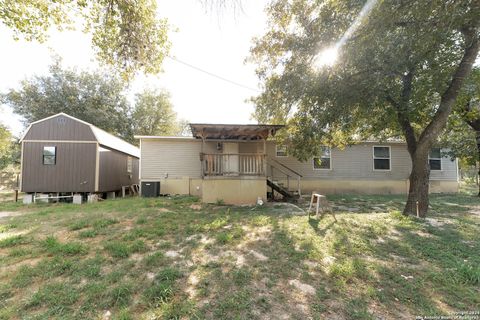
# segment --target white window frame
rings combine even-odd
[[[42,165],[51,166],[55,166],[57,163],[56,158],[57,160],[57,146],[49,145],[44,145],[42,149]],[[52,155],[45,155],[45,148],[53,148],[54,150],[54,154]],[[45,157],[53,157],[53,163],[45,163]]]
[[[429,163],[430,171],[434,171],[436,172],[443,171],[442,157],[441,152],[442,149],[438,147],[433,147],[435,148],[431,148],[430,152],[429,150],[428,159]],[[436,160],[440,161],[440,169],[432,169],[430,165],[430,160]],[[431,158],[430,155],[432,149],[439,149],[440,153],[440,158]]]
[[[130,156],[128,156],[127,159],[127,173],[132,173],[133,169],[133,158]]]
[[[330,155],[329,160],[330,160],[329,164],[329,168],[315,168],[315,158],[320,158],[321,161],[322,155],[317,156],[312,158],[312,166],[313,170],[317,171],[318,170],[325,171],[332,170],[333,165],[332,158],[332,151],[331,147],[325,146],[320,146],[323,148],[328,148],[330,152],[329,151]]]
[[[275,145],[275,154],[277,158],[283,158],[288,157],[287,146],[283,145]],[[279,149],[278,151],[279,147],[283,148],[285,149],[284,153],[286,154],[284,155],[278,155]]]
[[[385,145],[375,145],[373,146],[372,147],[372,165],[373,171],[381,171],[385,172],[393,170],[392,169],[392,163],[391,159],[392,157],[391,146]],[[378,159],[388,159],[386,158],[375,157],[375,153],[374,151],[376,147],[388,148],[389,152],[389,159],[388,157],[389,163],[389,169],[376,169],[375,166],[375,160]]]

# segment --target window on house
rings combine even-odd
[[[429,160],[430,170],[442,170],[441,163],[441,148],[432,148],[430,151],[429,156]]]
[[[331,169],[331,149],[328,147],[321,147],[321,153],[319,157],[314,157],[313,160],[313,167],[315,170],[326,169]]]
[[[390,147],[386,146],[375,146],[374,145],[373,150],[374,170],[390,170]]]
[[[56,147],[54,146],[44,146],[43,149],[43,164],[46,165],[55,165],[56,163]]]
[[[133,160],[132,157],[129,156],[127,159],[127,171],[128,173],[132,173]]]
[[[285,145],[277,145],[276,148],[276,157],[287,157],[287,149]]]

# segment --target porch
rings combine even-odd
[[[271,189],[272,196],[276,193],[288,198],[296,198],[300,193],[300,175],[274,159],[268,159],[267,154],[267,139],[274,136],[277,130],[284,127],[279,125],[230,125],[208,124],[190,124],[193,136],[201,141],[200,161],[201,175],[203,181],[202,198],[205,203],[220,199],[226,203],[254,203],[260,198],[265,201],[267,197],[267,186]],[[285,184],[274,178],[274,171],[277,178],[283,174],[287,184]],[[290,189],[290,180],[296,181],[291,185],[295,190]]]
[[[242,177],[266,177],[267,173],[267,157],[266,142],[269,136],[274,136],[277,130],[284,126],[278,125],[236,125],[214,124],[190,124],[191,130],[194,137],[202,141],[200,156],[200,162],[202,178],[223,177],[239,178]]]
[[[266,176],[266,155],[257,153],[228,153],[226,154],[218,153],[212,154],[203,154],[202,167],[202,173],[203,177],[218,176],[234,177],[245,176],[257,176],[262,177]]]

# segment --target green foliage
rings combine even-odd
[[[105,244],[104,249],[109,252],[112,257],[122,259],[120,258],[125,258],[129,257],[131,253],[144,252],[148,250],[145,244],[142,240],[137,240],[132,243],[125,242],[119,241],[111,241]]]
[[[454,110],[454,114],[450,117],[446,132],[442,137],[442,143],[449,148],[447,155],[453,157],[457,157],[462,160],[461,164],[474,166],[479,159],[479,150],[477,146],[477,136],[480,136],[480,69],[477,65],[472,71],[463,88],[460,93]]]
[[[50,28],[55,26],[59,30],[75,27],[75,22],[81,22],[84,32],[92,32],[92,45],[101,61],[112,66],[121,72],[125,78],[131,78],[138,70],[147,73],[159,73],[162,62],[170,47],[167,37],[168,26],[167,22],[156,17],[157,6],[155,0],[142,0],[133,2],[122,0],[109,1],[105,0],[96,1],[90,0],[72,1],[68,0],[50,1],[35,1],[21,0],[17,1],[3,0],[0,3],[0,22],[14,31],[15,39],[22,37],[29,41],[34,40],[42,42],[47,39],[47,33]]]
[[[304,159],[319,153],[322,143],[343,146],[359,139],[399,137],[405,134],[405,122],[400,121],[398,116],[401,112],[418,138],[429,123],[433,120],[454,73],[464,54],[464,49],[474,41],[478,41],[478,17],[480,9],[469,2],[436,3],[420,2],[373,1],[374,5],[368,17],[355,21],[366,1],[347,0],[326,2],[320,6],[315,1],[279,0],[269,5],[270,29],[264,36],[256,40],[252,52],[253,59],[258,63],[257,73],[265,86],[264,92],[253,99],[256,105],[255,117],[262,122],[289,123],[288,135],[291,139],[290,149],[295,156]],[[335,45],[340,46],[337,64],[315,69],[314,62],[319,52]],[[351,25],[356,25],[357,29],[343,37]],[[472,34],[462,33],[465,28],[472,28]]]
[[[16,235],[14,236],[8,237],[1,240],[0,241],[0,248],[12,247],[18,245],[25,243],[25,237],[24,237],[20,235]]]
[[[137,94],[135,98],[135,109],[132,115],[134,126],[134,132],[138,135],[177,135],[181,133],[182,129],[180,124],[177,120],[177,116],[170,101],[170,98],[168,93],[162,90],[157,90],[147,89],[142,92]]]
[[[76,242],[60,243],[55,236],[49,236],[41,242],[41,246],[47,251],[52,254],[63,255],[71,255],[84,254],[87,252],[87,248],[83,244]]]
[[[2,281],[0,285],[0,319],[19,319],[31,317],[42,319],[95,319],[111,310],[111,319],[147,318],[166,319],[234,319],[276,318],[280,314],[285,317],[322,319],[331,317],[334,302],[334,313],[350,319],[414,317],[419,314],[440,314],[445,307],[454,310],[468,310],[480,304],[478,292],[480,259],[479,255],[480,231],[479,216],[471,209],[479,203],[476,197],[460,193],[453,195],[432,195],[432,209],[436,216],[426,220],[402,216],[398,211],[405,201],[405,195],[330,195],[329,199],[335,207],[343,206],[359,208],[358,213],[337,212],[337,223],[331,218],[309,219],[304,215],[294,215],[287,209],[274,205],[261,208],[228,207],[228,211],[213,205],[203,205],[201,211],[187,210],[197,200],[177,197],[153,199],[129,198],[79,207],[61,203],[30,207],[5,207],[20,214],[10,217],[1,236],[14,232],[22,233],[23,240],[14,246],[1,248]],[[95,229],[94,224],[102,227],[94,239],[85,238],[80,241],[89,251],[84,255],[67,255],[57,251],[57,247],[73,240],[59,240],[38,241],[50,235],[61,235],[63,239],[75,239],[82,232]],[[147,248],[153,251],[123,259],[112,259],[104,247],[111,242],[123,245],[128,254]],[[214,240],[219,232],[233,236],[228,248]],[[90,218],[87,229],[71,230],[74,225],[83,226],[85,218]],[[133,223],[140,217],[147,217],[147,223],[140,225]],[[142,235],[125,238],[129,233],[138,233],[132,227],[140,230]],[[167,249],[181,253],[175,256],[165,255]],[[380,205],[385,212],[375,212],[373,208]],[[306,306],[300,310],[292,305],[299,303]],[[157,229],[161,227],[163,235],[157,236]],[[163,212],[159,208],[167,208],[170,212]],[[444,303],[441,310],[437,301]]]
[[[156,252],[152,254],[145,257],[144,262],[147,267],[157,267],[161,265],[165,262],[165,257],[163,253],[161,252]]]
[[[109,293],[110,299],[110,305],[112,306],[121,307],[129,304],[133,292],[133,288],[131,284],[127,283],[122,283],[112,288]]]
[[[134,139],[133,134],[148,135],[176,135],[182,133],[185,125],[182,121],[177,121],[176,115],[170,102],[168,92],[155,90],[146,90],[136,96],[135,104],[131,105],[127,99],[126,82],[111,73],[98,71],[92,72],[63,68],[58,56],[49,68],[49,74],[36,76],[23,81],[19,89],[12,89],[6,93],[0,95],[0,101],[11,107],[15,113],[23,117],[26,125],[30,123],[61,112],[65,113],[90,123],[108,132],[118,136],[132,143],[138,143],[138,140]],[[0,126],[0,155],[4,153],[3,148],[10,150],[7,158],[9,163],[19,160],[19,144],[15,143],[6,129]],[[0,156],[0,164],[4,162]]]
[[[57,113],[63,112],[95,125],[104,130],[133,142],[130,122],[128,118],[131,108],[124,94],[124,82],[119,78],[107,73],[92,72],[79,72],[73,69],[66,69],[62,67],[60,59],[56,58],[55,62],[49,67],[49,74],[45,75],[35,76],[22,82],[19,89],[12,89],[2,97],[3,102],[11,107],[15,113],[23,117],[26,123],[30,123]]]
[[[122,242],[114,241],[108,243],[104,246],[105,250],[109,252],[112,257],[117,258],[127,258],[130,254],[131,253],[130,249],[128,245]]]
[[[8,128],[1,124],[0,125],[0,169],[4,169],[6,167],[10,165],[15,165],[19,163],[20,157],[20,153],[18,141],[13,137]]]
[[[176,280],[182,277],[182,273],[176,269],[172,268],[165,268],[158,273],[155,278],[153,283],[145,290],[143,294],[146,301],[152,304],[156,305],[167,302],[170,300],[174,292],[174,288],[173,288],[175,280]]]
[[[454,269],[453,269],[455,281],[462,284],[477,286],[480,284],[480,267],[477,265],[470,264],[466,263],[458,263],[456,268]]]
[[[55,311],[54,313],[63,313],[69,309],[65,310],[65,309],[74,304],[79,298],[79,294],[77,290],[72,286],[65,283],[50,283],[52,284],[47,284],[42,287],[36,292],[33,295],[28,303],[28,307],[38,307],[43,306],[48,307]]]
[[[469,74],[480,49],[480,7],[475,3],[467,1],[439,2],[412,1],[408,2],[342,0],[325,2],[320,5],[315,1],[293,0],[276,0],[269,5],[270,29],[262,38],[256,40],[251,52],[258,65],[257,73],[264,84],[264,91],[252,100],[256,105],[255,118],[261,122],[288,123],[285,142],[294,156],[304,161],[320,153],[323,145],[344,147],[359,140],[397,138],[403,138],[407,144],[412,163],[408,198],[403,214],[426,216],[428,209],[428,188],[429,170],[427,161],[428,153],[445,127],[459,92]],[[317,65],[325,51],[338,53],[336,64]]]

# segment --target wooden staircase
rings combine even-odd
[[[284,185],[275,181],[273,181],[268,178],[267,179],[267,186],[268,186],[274,190],[279,193],[287,200],[297,200],[299,197],[298,192],[293,192],[284,187]]]
[[[301,196],[300,181],[303,176],[297,172],[276,160],[271,158],[267,158],[267,163],[270,167],[270,176],[267,176],[267,186],[272,189],[272,198],[275,191],[282,195],[286,201],[294,201],[298,200]],[[295,192],[290,189],[290,180],[295,179],[297,183]],[[278,176],[279,172],[287,183],[286,187],[283,183],[278,182],[277,179],[281,177]]]

